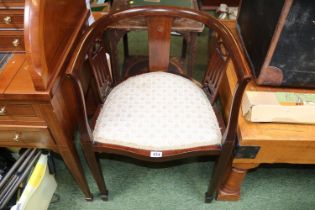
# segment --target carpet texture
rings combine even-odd
[[[248,210],[257,209],[300,210],[315,209],[315,167],[295,166],[288,169],[288,166],[278,165],[275,167],[261,167],[256,170],[249,173],[246,178],[242,187],[241,196],[241,200],[237,202],[226,202],[214,201],[210,204],[204,204],[204,194],[207,188],[208,181],[214,165],[214,160],[208,159],[189,159],[182,161],[173,162],[159,166],[136,161],[125,158],[106,156],[101,161],[106,183],[110,194],[109,201],[105,202],[98,197],[98,190],[90,173],[85,164],[85,169],[91,190],[95,197],[93,202],[86,202],[83,195],[77,186],[61,160],[57,160],[57,173],[56,178],[58,183],[57,194],[60,195],[60,201],[50,205],[49,210],[99,210],[103,209],[110,210],[145,210],[149,209],[160,210],[192,210],[221,209]]]
[[[95,183],[80,152],[80,154],[91,190],[95,197],[94,202],[86,202],[83,195],[74,181],[61,159],[56,159],[57,177],[58,187],[56,193],[61,196],[59,201],[50,205],[49,210],[126,210],[200,210],[217,209],[250,210],[255,209],[300,210],[315,209],[315,167],[309,166],[272,165],[260,167],[256,170],[250,172],[247,176],[242,187],[241,196],[241,200],[237,202],[224,202],[214,201],[210,204],[204,204],[204,196],[214,163],[214,159],[200,158],[190,159],[162,164],[152,164],[135,161],[130,159],[117,156],[104,156],[101,161],[106,183],[110,193],[108,202],[103,202],[98,196],[98,191]],[[194,77],[201,80],[206,64],[204,59],[207,54],[207,36],[204,32],[199,38],[198,45],[198,52],[197,61],[195,67],[198,71],[194,72]],[[146,52],[145,39],[144,33],[131,33],[129,37],[130,49],[130,54],[142,54]],[[179,55],[181,47],[181,41],[179,37],[173,37],[175,43],[172,47],[172,54]]]

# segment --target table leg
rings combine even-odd
[[[71,146],[71,147],[60,149],[59,148],[59,153],[69,170],[75,180],[84,194],[87,201],[91,201],[93,200],[93,196],[90,191],[86,179],[84,175],[83,169],[79,158],[75,148],[72,148],[75,146]]]
[[[240,194],[241,186],[246,175],[248,170],[254,168],[258,167],[260,165],[255,163],[256,164],[233,164],[228,176],[223,186],[219,189],[217,197],[217,200],[224,201],[236,201],[240,199]]]
[[[187,76],[192,77],[193,71],[193,66],[195,62],[197,46],[197,37],[198,33],[194,32],[183,32],[181,33],[182,35],[184,40],[183,41],[183,46],[181,56],[182,59],[187,58]],[[188,52],[188,56],[187,54]]]
[[[186,59],[187,49],[187,41],[185,36],[183,36],[182,48],[181,55],[181,59],[184,59],[182,60]]]
[[[87,201],[93,200],[93,196],[90,191],[85,176],[79,157],[74,144],[74,141],[65,134],[64,130],[60,127],[60,123],[57,118],[56,114],[63,114],[60,112],[55,113],[53,108],[50,104],[41,105],[41,110],[44,116],[53,137],[56,142],[57,147],[57,151],[61,156],[73,177],[79,186],[81,190],[84,194]]]
[[[188,76],[192,77],[194,64],[195,62],[197,43],[197,33],[193,32],[190,32],[190,43],[186,44],[188,45],[188,61],[187,72]]]
[[[107,38],[106,38],[109,43],[109,51],[111,63],[113,78],[114,84],[116,84],[121,80],[119,71],[120,72],[118,56],[118,50],[117,46],[122,37],[124,37],[124,40],[123,39],[124,44],[124,48],[129,46],[125,45],[125,42],[129,42],[127,40],[127,36],[125,39],[124,35],[125,36],[128,31],[126,30],[124,30],[112,29],[108,31],[106,35]],[[126,53],[130,53],[127,51],[124,52],[126,56]]]
[[[126,32],[123,37],[123,41],[124,51],[124,55],[126,59],[129,55],[129,51],[128,40],[128,36]]]

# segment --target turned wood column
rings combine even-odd
[[[240,199],[240,194],[241,186],[249,169],[255,168],[259,166],[259,164],[233,164],[228,176],[226,180],[222,186],[219,190],[217,196],[217,200],[224,201],[236,201]]]

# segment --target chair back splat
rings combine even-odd
[[[240,43],[233,35],[230,30],[219,21],[205,13],[189,9],[161,6],[144,6],[113,12],[97,20],[85,33],[73,54],[66,72],[69,83],[69,87],[77,97],[79,105],[78,123],[80,130],[81,146],[85,157],[101,193],[101,197],[106,201],[108,194],[97,155],[100,152],[117,154],[148,161],[163,161],[194,156],[207,155],[218,155],[217,163],[206,193],[206,202],[210,202],[223,182],[225,173],[229,170],[235,145],[239,110],[243,93],[247,84],[251,77],[250,70]],[[188,71],[181,71],[170,73],[171,66],[175,66],[170,52],[171,32],[177,30],[174,25],[178,18],[199,22],[215,34],[216,40],[215,44],[209,55],[207,68],[201,85],[196,85]],[[123,77],[123,73],[119,69],[111,68],[106,56],[110,51],[110,45],[106,39],[108,30],[112,30],[115,24],[135,18],[142,19],[148,32],[148,60],[137,76]],[[227,67],[231,62],[234,67],[237,79],[229,114],[217,113],[214,108],[220,98],[220,89]],[[89,105],[88,92],[94,92],[98,109],[91,118],[86,111]],[[90,75],[91,79],[87,83],[87,78],[81,75]]]
[[[149,55],[149,71],[167,71],[169,64],[170,49],[171,29],[173,18],[167,17],[149,17],[147,23],[148,23]]]

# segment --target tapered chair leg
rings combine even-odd
[[[211,180],[210,180],[207,192],[205,194],[205,201],[206,203],[210,203],[215,197],[215,193],[217,192],[225,177],[226,172],[227,172],[229,167],[231,167],[231,163],[233,151],[234,143],[230,142],[232,143],[227,142],[223,147],[220,156],[219,156],[215,166]]]
[[[97,158],[97,154],[92,150],[92,146],[90,142],[81,142],[81,147],[86,160],[89,167],[94,178],[96,182],[100,192],[100,196],[102,200],[107,201],[108,199],[108,192],[103,176],[100,163],[99,158]]]

